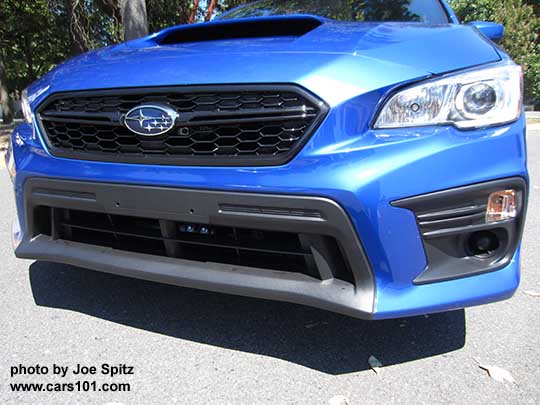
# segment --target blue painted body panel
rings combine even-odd
[[[123,87],[247,83],[297,83],[312,91],[333,106],[360,94],[428,76],[498,61],[502,59],[495,48],[472,27],[450,24],[433,26],[417,23],[364,23],[328,22],[299,38],[285,37],[214,41],[174,45],[158,46],[151,37],[81,55],[61,65],[30,87],[29,94],[48,88],[34,101],[33,107],[53,92]],[[286,17],[294,21],[295,17]],[[210,24],[228,24],[223,22]]]
[[[71,160],[50,156],[36,125],[24,124],[15,129],[13,139],[16,173],[14,180],[20,224],[24,224],[22,188],[26,178],[40,176],[67,179],[191,188],[290,194],[329,197],[344,207],[353,221],[373,269],[376,283],[375,318],[379,319],[452,309],[509,298],[519,284],[519,250],[510,265],[500,271],[457,280],[417,286],[411,282],[425,269],[426,260],[416,221],[411,211],[391,206],[390,202],[402,198],[505,177],[520,176],[527,178],[524,117],[511,125],[465,132],[449,126],[381,130],[371,130],[370,124],[383,98],[397,86],[433,75],[499,61],[508,58],[471,27],[450,24],[432,27],[420,24],[384,23],[359,24],[328,22],[301,38],[264,38],[235,41],[219,41],[171,46],[156,46],[155,36],[87,54],[67,62],[34,84],[29,92],[34,110],[51,92],[139,86],[227,83],[297,83],[326,101],[332,108],[321,126],[295,158],[287,164],[279,167],[181,167],[109,163]]]
[[[468,24],[478,29],[483,34],[488,38],[494,41],[498,42],[503,38],[505,31],[504,25],[499,24],[490,22],[480,21],[475,21]]]

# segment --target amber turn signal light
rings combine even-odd
[[[486,212],[486,223],[490,223],[502,221],[514,218],[516,218],[518,211],[518,193],[514,190],[502,190],[490,194]]]

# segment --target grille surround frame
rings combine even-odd
[[[330,108],[327,103],[306,89],[296,84],[231,84],[229,85],[202,85],[137,87],[89,90],[53,93],[42,102],[36,110],[36,120],[40,133],[49,152],[54,156],[64,158],[90,161],[124,163],[177,166],[216,166],[221,167],[264,166],[278,166],[286,164],[291,161],[308,142],[327,116]],[[287,152],[275,155],[179,155],[110,153],[73,150],[56,146],[52,143],[43,122],[42,113],[55,102],[61,99],[66,99],[78,97],[97,97],[126,96],[152,94],[192,94],[197,93],[201,96],[214,93],[234,93],[234,92],[250,94],[248,92],[282,92],[293,93],[309,102],[316,107],[315,116],[312,121]],[[110,121],[103,124],[122,127],[123,114],[119,114],[116,122]],[[182,127],[184,123],[176,123],[175,130]],[[286,120],[289,116],[283,114],[282,121]],[[263,117],[258,122],[265,122]],[[194,125],[198,125],[198,121],[194,121]],[[217,123],[212,125],[219,125],[219,119]]]

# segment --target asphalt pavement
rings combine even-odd
[[[540,127],[529,132],[529,166],[531,174],[531,191],[522,257],[522,284],[514,298],[508,301],[454,312],[387,321],[367,322],[307,307],[180,288],[109,275],[68,266],[14,259],[10,242],[10,226],[15,213],[10,181],[4,168],[0,166],[0,228],[4,231],[0,235],[0,403],[93,403],[102,404],[165,403],[338,403],[364,404],[375,403],[540,403],[540,297],[533,296],[540,288]],[[11,392],[11,383],[50,383],[68,392]],[[515,383],[494,381],[476,362],[501,367],[513,376]],[[106,392],[103,383],[129,384],[130,392]],[[378,374],[369,368],[368,359],[373,354],[384,366]],[[78,364],[96,368],[96,374],[74,375]],[[53,364],[70,368],[66,376],[51,375]],[[86,392],[69,391],[69,385],[77,382]],[[124,374],[110,376],[111,368],[103,365],[126,365],[113,370]],[[128,389],[124,386],[112,385],[113,389]],[[23,375],[37,370],[43,374]]]

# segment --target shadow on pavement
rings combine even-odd
[[[52,263],[36,262],[30,266],[30,281],[36,305],[71,310],[121,324],[190,341],[278,358],[333,375],[349,373],[368,369],[367,358],[373,354],[385,365],[397,364],[446,353],[463,347],[465,342],[465,314],[463,310],[433,315],[394,320],[369,322],[303,306],[241,297],[177,287],[127,278]]]

